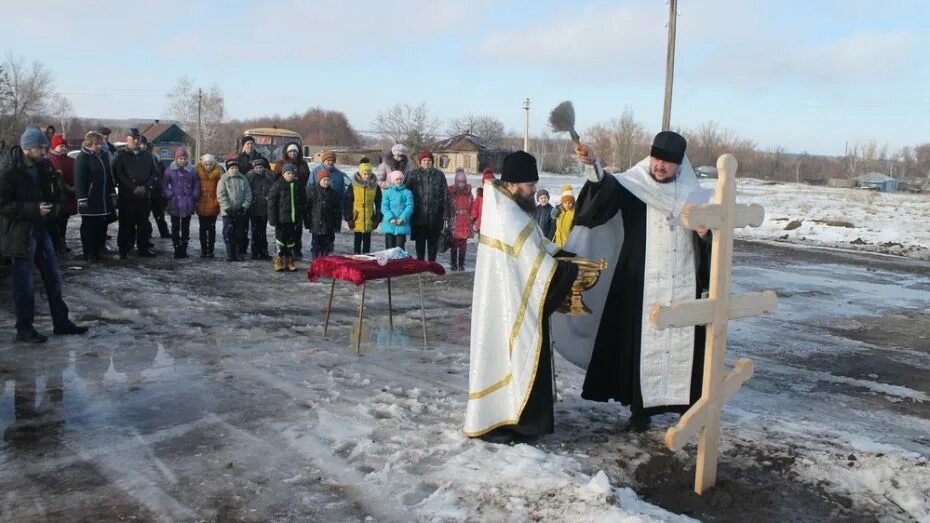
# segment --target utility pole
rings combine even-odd
[[[665,94],[662,125],[662,130],[666,131],[670,130],[670,118],[673,87],[674,61],[675,51],[676,28],[677,14],[677,0],[669,0],[668,42],[667,47],[667,56],[666,75]]]
[[[197,134],[197,141],[195,155],[195,162],[200,160],[199,159],[202,154],[202,143],[203,139],[202,124],[202,88],[198,88],[198,111]]]
[[[523,106],[525,113],[524,141],[523,150],[528,153],[528,118],[530,106],[530,101],[528,97],[524,100]]]

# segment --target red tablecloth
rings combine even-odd
[[[383,267],[373,260],[364,261],[342,256],[326,256],[316,258],[312,263],[308,271],[308,280],[314,282],[323,277],[329,277],[340,280],[349,281],[359,285],[366,281],[429,272],[439,275],[445,275],[445,268],[438,263],[412,259],[391,260]]]

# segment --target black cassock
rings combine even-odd
[[[613,176],[605,174],[602,180],[596,183],[588,182],[583,186],[576,204],[575,225],[592,228],[603,225],[618,212],[623,213],[624,241],[618,257],[583,387],[582,398],[604,402],[612,399],[630,407],[631,412],[651,415],[667,412],[683,413],[700,397],[704,358],[705,326],[695,327],[694,348],[690,400],[690,405],[669,405],[644,408],[640,384],[640,359],[647,232],[647,205],[621,185]],[[705,240],[693,232],[696,275],[695,298],[700,298],[709,281],[710,233]]]
[[[546,293],[543,307],[542,340],[538,366],[532,389],[517,424],[500,427],[488,433],[489,436],[497,433],[512,432],[527,436],[536,436],[554,433],[552,358],[549,327],[551,315],[570,292],[578,272],[578,266],[572,263],[559,261]],[[557,256],[565,254],[560,252]]]

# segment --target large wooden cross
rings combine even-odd
[[[728,320],[775,312],[777,295],[772,291],[731,296],[730,289],[733,236],[733,229],[748,226],[758,227],[764,220],[764,209],[757,204],[747,205],[735,204],[737,161],[731,154],[724,154],[717,161],[718,179],[714,199],[707,205],[686,205],[680,217],[685,227],[692,229],[703,227],[714,230],[711,257],[709,298],[678,302],[665,306],[655,305],[650,312],[650,321],[658,329],[707,325],[702,396],[681,418],[677,425],[666,431],[665,444],[670,450],[679,451],[691,436],[699,434],[695,484],[695,492],[700,495],[716,484],[721,411],[724,405],[753,374],[753,362],[746,358],[739,358],[731,372],[725,372],[725,357]]]

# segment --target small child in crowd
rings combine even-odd
[[[383,192],[381,211],[382,217],[381,232],[385,234],[386,248],[398,247],[404,249],[407,236],[411,233],[410,220],[413,214],[414,203],[412,192],[404,186],[404,174],[399,171],[392,171],[387,176],[389,187]]]
[[[553,210],[551,215],[555,222],[554,243],[560,247],[564,246],[567,241],[574,222],[574,207],[575,199],[572,193],[572,187],[569,185],[564,185],[563,192],[560,201],[560,205]]]
[[[334,249],[335,233],[340,230],[342,219],[342,194],[331,187],[330,170],[322,169],[316,172],[316,183],[311,187],[307,199],[307,222],[311,235],[311,258],[330,255]]]
[[[267,201],[267,214],[269,222],[275,229],[275,241],[277,248],[277,255],[274,261],[274,270],[279,273],[285,269],[292,272],[297,270],[295,255],[297,240],[302,232],[301,227],[301,219],[304,215],[305,189],[296,179],[296,168],[292,163],[283,164],[281,177],[274,183],[269,191]]]
[[[548,239],[552,240],[555,232],[555,222],[552,216],[554,208],[549,202],[550,196],[548,192],[544,189],[539,189],[536,194],[536,207],[533,214],[535,220],[539,226],[544,236]]]
[[[345,196],[344,211],[344,217],[349,227],[354,233],[354,254],[368,254],[371,250],[371,232],[377,228],[381,220],[380,209],[382,201],[382,192],[377,180],[373,173],[373,167],[368,158],[363,156],[359,165],[359,171],[353,176],[351,185]]]

